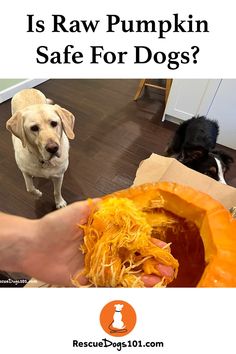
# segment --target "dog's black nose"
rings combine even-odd
[[[58,151],[59,147],[57,143],[53,142],[48,143],[45,147],[46,151],[52,154],[54,154]]]

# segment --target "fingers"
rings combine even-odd
[[[79,275],[76,280],[77,280],[80,285],[81,286],[85,286],[89,284],[89,281],[87,277],[83,275]]]
[[[160,274],[159,276],[154,274],[149,274],[151,275],[145,274],[141,275],[141,279],[143,282],[145,287],[149,288],[154,287],[154,286],[162,281],[163,277],[172,279],[174,275],[174,269],[170,266],[165,265],[160,263],[157,263],[155,267],[158,271]],[[88,278],[81,274],[81,275],[75,277],[76,279],[76,284],[74,283],[77,286],[85,286],[89,284],[89,282]],[[152,242],[158,247],[164,248],[167,245],[167,243],[158,239],[154,238],[152,238]],[[98,200],[97,198],[96,203],[99,202],[99,198]]]
[[[168,278],[172,278],[174,275],[174,270],[171,266],[167,266],[162,264],[158,264],[156,267],[156,269],[160,272],[162,276],[164,276]]]
[[[154,275],[155,274],[147,275],[143,275],[142,274],[141,279],[144,283],[144,286],[147,287],[152,287],[161,282],[162,278],[163,277],[168,278],[172,278],[174,275],[174,271],[172,267],[161,264],[157,264],[156,267],[156,269],[160,272],[160,276]]]
[[[174,269],[170,266],[165,265],[160,263],[159,264],[157,263],[155,267],[158,271],[160,274],[160,276],[154,275],[155,274],[147,275],[143,275],[141,278],[144,283],[144,286],[147,287],[152,287],[161,282],[162,278],[162,277],[171,278],[174,276]],[[151,238],[152,242],[158,247],[163,248],[167,245],[167,243],[161,240],[155,238]]]
[[[152,287],[159,283],[161,280],[161,278],[155,275],[144,275],[140,277],[143,282],[145,287]]]
[[[93,199],[89,199],[85,201],[75,203],[75,207],[76,207],[81,216],[82,222],[81,222],[82,224],[87,222],[87,220],[90,214],[96,211],[98,207],[98,205],[101,199],[97,198]],[[84,221],[83,219],[84,217]]]
[[[156,238],[151,238],[151,241],[157,246],[161,248],[164,248],[167,244],[167,243],[163,241]]]
[[[97,198],[95,199],[91,199],[84,201],[79,201],[71,204],[66,207],[59,210],[53,212],[47,215],[47,218],[54,220],[63,220],[65,225],[67,222],[69,225],[73,225],[84,224],[86,223],[90,214],[94,211],[95,211],[100,200],[101,199]]]

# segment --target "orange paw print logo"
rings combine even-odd
[[[104,331],[108,334],[115,337],[120,337],[126,335],[132,331],[136,323],[136,315],[135,311],[132,306],[128,303],[124,301],[120,300],[115,300],[117,301],[112,301],[105,305],[102,310],[100,316],[100,323]]]

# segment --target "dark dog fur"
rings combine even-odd
[[[177,129],[171,143],[166,150],[166,156],[174,157],[188,167],[199,172],[207,175],[219,181],[219,167],[216,161],[216,158],[221,166],[223,174],[227,172],[233,160],[231,156],[221,151],[215,150],[216,143],[219,132],[219,126],[217,121],[211,120],[203,116],[199,117],[194,117],[182,123]]]
[[[190,160],[198,159],[206,154],[210,151],[215,148],[216,143],[219,132],[219,126],[216,121],[210,120],[203,116],[199,117],[194,117],[180,124],[177,130],[171,143],[168,147],[166,151],[167,156],[176,156],[177,159],[184,163],[184,164]]]

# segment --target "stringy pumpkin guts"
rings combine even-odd
[[[160,229],[161,234],[161,227],[168,222],[167,218],[160,213],[159,217],[155,215],[155,221],[153,224],[153,218],[151,214],[146,213],[138,208],[132,200],[125,198],[110,197],[106,199],[102,200],[98,210],[91,214],[90,218],[85,226],[81,226],[84,230],[84,243],[81,249],[85,256],[85,267],[83,273],[78,274],[72,280],[76,286],[80,286],[78,279],[80,274],[86,276],[89,280],[90,286],[101,287],[144,287],[144,283],[141,279],[141,275],[146,274],[155,274],[161,278],[161,282],[156,285],[156,287],[165,286],[176,277],[178,268],[178,261],[171,255],[169,245],[163,248],[154,245],[151,239],[153,231]],[[163,276],[158,269],[157,264],[161,264],[172,267],[174,271],[172,276]],[[149,222],[150,218],[152,221],[152,226]],[[169,223],[172,223],[171,218]]]

